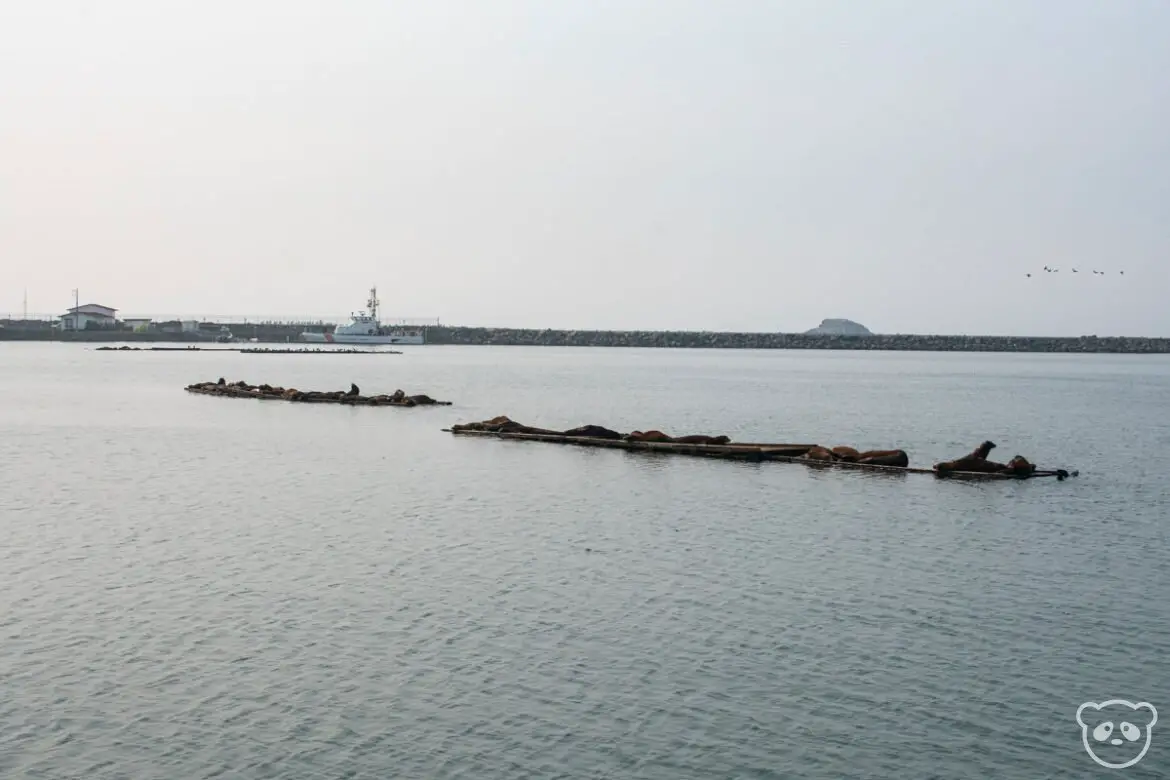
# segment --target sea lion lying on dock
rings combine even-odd
[[[451,425],[451,431],[476,431],[500,433],[529,434],[551,435],[562,436],[562,432],[528,426],[512,420],[508,417],[503,415],[483,421]]]
[[[688,444],[714,445],[716,446],[729,444],[731,442],[730,437],[725,435],[713,436],[698,434],[671,438],[673,443]]]
[[[669,443],[673,441],[672,437],[658,430],[650,430],[645,432],[638,430],[630,433],[623,437],[624,440],[635,442],[664,443]]]
[[[831,448],[820,446],[814,446],[800,457],[805,460],[821,462],[837,462],[881,466],[907,467],[909,463],[908,454],[903,450],[871,450],[860,452],[855,448],[847,446],[838,446]]]
[[[1036,469],[1035,465],[1022,456],[1016,454],[1005,467],[1006,472],[1022,477],[1029,477],[1034,473]]]
[[[673,437],[657,430],[644,431],[635,431],[622,437],[625,441],[638,442],[661,443],[696,444],[703,445],[724,445],[730,443],[730,438],[724,435],[712,436],[699,434]]]
[[[411,401],[415,405],[436,405],[442,403],[424,394],[417,394],[415,395],[407,396],[407,400]]]
[[[612,440],[620,440],[624,438],[624,435],[616,431],[601,426],[590,424],[563,431],[564,436],[575,437],[590,438]]]
[[[899,449],[893,450],[877,450],[867,451],[860,453],[856,462],[860,464],[886,466],[902,467],[904,468],[909,466],[909,458],[907,453],[903,450]]]

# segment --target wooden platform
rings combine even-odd
[[[590,447],[758,462],[771,461],[802,464],[818,468],[835,468],[899,474],[922,474],[951,479],[1021,480],[1042,477],[1056,477],[1061,481],[1067,476],[1078,476],[1078,471],[1068,472],[1062,470],[1038,470],[1028,477],[1006,474],[971,472],[953,472],[942,477],[929,468],[903,467],[831,461],[807,460],[801,456],[817,445],[805,444],[761,443],[713,445],[646,442],[580,437],[552,434],[507,433],[444,428],[443,431],[457,435],[524,441],[532,441]]]

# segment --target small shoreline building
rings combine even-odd
[[[117,327],[116,309],[92,303],[71,308],[60,318],[62,330],[112,329]]]

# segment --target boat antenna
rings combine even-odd
[[[375,322],[378,322],[378,308],[379,302],[377,298],[376,285],[370,288],[370,296],[367,304],[370,316]]]

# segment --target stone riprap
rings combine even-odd
[[[1139,337],[1094,337],[953,336],[912,334],[854,336],[818,334],[648,331],[545,330],[466,327],[431,327],[426,330],[428,344],[612,347],[702,348],[735,349],[796,349],[984,352],[1107,353],[1170,353],[1170,339]]]

